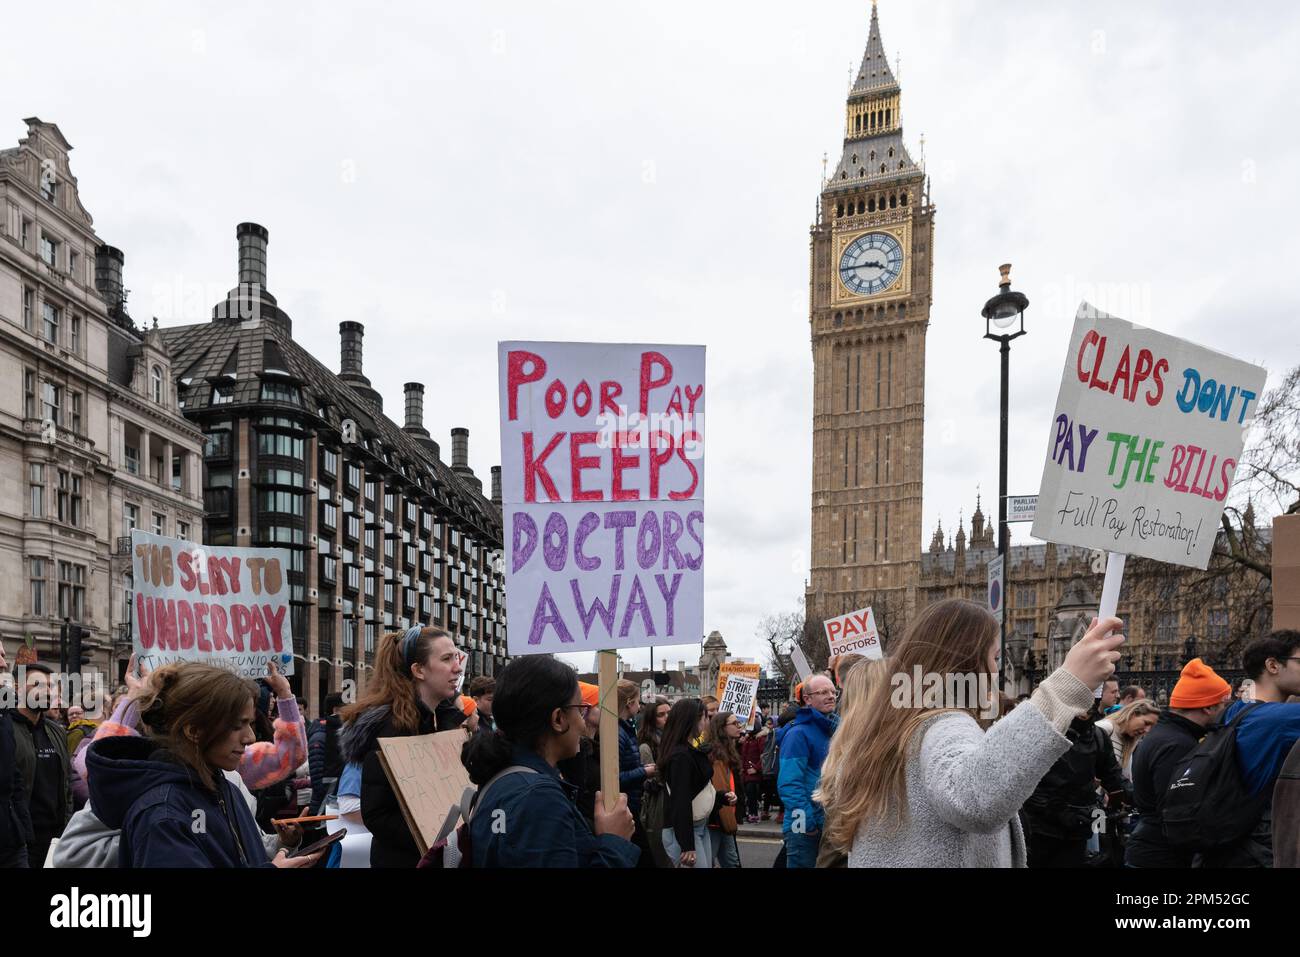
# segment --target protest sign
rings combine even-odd
[[[508,644],[511,655],[599,650],[697,641],[703,630],[704,347],[582,343],[499,343],[499,375],[507,590]]]
[[[824,626],[830,650],[830,657],[846,654],[860,654],[877,659],[884,657],[872,609],[869,607],[825,620]]]
[[[131,531],[133,588],[132,646],[140,664],[151,670],[176,661],[197,661],[228,669],[246,677],[265,677],[269,660],[274,660],[284,675],[294,674],[288,579],[291,557],[287,549],[202,546],[137,530]]]
[[[1243,446],[1244,433],[1255,414],[1267,371],[1195,344],[1106,315],[1084,302],[1077,313],[1054,412],[1032,534],[1037,538],[1204,569],[1209,562],[1224,505]]]
[[[719,695],[719,712],[730,712],[735,715],[742,727],[750,721],[755,708],[760,678],[733,673],[727,676]]]
[[[812,674],[812,670],[802,649],[796,644],[792,649],[790,657],[798,678],[801,682],[805,680]]]
[[[750,662],[726,661],[719,665],[719,673],[714,694],[720,701],[723,697],[728,678],[732,675],[758,680],[761,674],[761,668],[759,664]]]
[[[378,739],[382,766],[397,796],[408,825],[423,855],[433,843],[451,808],[460,804],[465,789],[470,786],[468,774],[461,761],[461,750],[468,738],[466,730],[464,728],[425,735]]]

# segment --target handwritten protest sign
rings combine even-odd
[[[1043,540],[1100,549],[1204,569],[1212,551],[1219,522],[1243,446],[1245,431],[1255,414],[1267,371],[1195,344],[1106,315],[1083,302],[1076,317],[1053,417],[1032,535]]]
[[[455,730],[417,736],[377,739],[381,750],[381,763],[398,798],[408,825],[423,855],[434,842],[450,808],[460,803],[465,790],[470,784],[467,771],[461,762],[461,749],[469,737],[463,728]]]
[[[760,678],[731,673],[727,678],[719,694],[719,712],[732,712],[743,727],[752,717],[756,702]]]
[[[137,530],[132,531],[132,570],[134,587],[133,648],[141,664],[152,670],[175,661],[197,661],[226,668],[246,677],[265,677],[268,662],[274,659],[284,675],[294,674],[288,575],[291,560],[289,550],[202,546]]]
[[[861,654],[871,658],[883,658],[883,651],[872,609],[868,607],[826,620],[824,626],[832,657],[845,654]]]
[[[503,503],[508,555],[506,563],[509,650],[512,655],[610,649],[697,641],[703,630],[704,347],[580,343],[508,342],[499,344]]]

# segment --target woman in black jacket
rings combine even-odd
[[[441,628],[417,626],[383,636],[376,654],[373,676],[362,699],[340,712],[343,723],[338,742],[344,762],[362,764],[360,803],[363,822],[372,835],[370,858],[372,867],[417,867],[421,854],[380,761],[378,738],[420,735],[456,729],[466,721],[466,713],[455,703],[459,681],[464,661],[450,634]]]
[[[710,840],[707,831],[708,818],[726,801],[712,786],[713,769],[708,754],[691,743],[703,735],[708,719],[701,699],[687,698],[678,701],[671,709],[660,741],[658,771],[666,784],[668,796],[662,838],[667,857],[681,867],[711,868]]]

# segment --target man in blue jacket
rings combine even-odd
[[[1240,770],[1251,795],[1272,794],[1275,783],[1290,750],[1300,738],[1300,703],[1289,703],[1288,698],[1300,694],[1300,630],[1278,630],[1247,645],[1242,654],[1243,668],[1254,683],[1255,702],[1235,701],[1223,716],[1223,723],[1230,723],[1245,707],[1250,709],[1238,726],[1236,743]],[[1273,867],[1272,802],[1270,796],[1255,827],[1238,844],[1204,855],[1203,867]]]
[[[837,693],[830,678],[822,673],[810,677],[803,687],[804,704],[780,741],[778,788],[784,811],[782,826],[787,868],[815,868],[823,821],[823,809],[812,800],[834,728],[832,716],[836,706]]]

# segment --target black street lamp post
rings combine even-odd
[[[1000,265],[999,293],[989,299],[983,307],[982,314],[986,321],[985,338],[1000,342],[1001,364],[999,497],[998,514],[998,553],[1002,560],[1003,574],[1002,619],[1000,631],[999,686],[1003,691],[1006,669],[1006,628],[1010,572],[1008,557],[1007,502],[1009,369],[1010,341],[1024,335],[1024,313],[1030,302],[1023,293],[1012,290],[1010,277],[1011,263]]]

